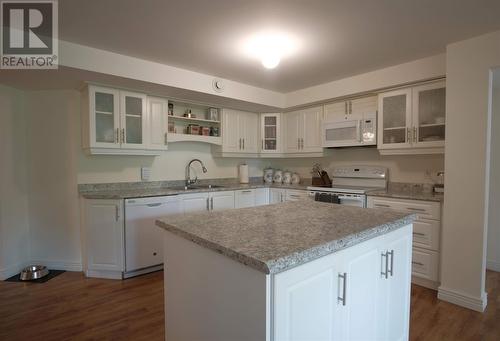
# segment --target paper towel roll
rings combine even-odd
[[[245,184],[249,183],[249,176],[248,165],[246,164],[241,164],[239,167],[239,177],[240,183]]]

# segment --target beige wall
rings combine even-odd
[[[489,74],[491,68],[500,65],[500,30],[486,35],[452,44],[447,47],[447,99],[445,163],[446,172],[445,185],[445,199],[442,238],[441,285],[438,296],[443,299],[479,310],[486,304],[485,283],[485,268],[487,199],[488,191],[486,161],[488,102],[489,104]]]
[[[491,126],[490,155],[490,169],[488,222],[487,260],[487,268],[496,271],[500,272],[500,185],[500,96],[500,69],[496,69],[493,75]]]
[[[15,274],[28,262],[30,254],[29,226],[28,217],[28,181],[26,169],[26,123],[23,109],[22,92],[0,85],[0,281]]]

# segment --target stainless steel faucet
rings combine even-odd
[[[196,183],[198,181],[198,177],[196,176],[194,180],[191,179],[190,170],[191,166],[193,162],[199,162],[202,168],[203,173],[205,173],[207,172],[207,168],[206,168],[201,160],[197,159],[193,159],[187,164],[186,169],[186,186],[189,186]]]

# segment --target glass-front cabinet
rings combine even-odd
[[[445,116],[446,90],[444,81],[440,81],[379,94],[379,107],[378,148],[381,154],[427,154],[444,152],[445,132]]]
[[[83,149],[89,154],[117,154],[140,155],[159,155],[158,150],[166,150],[167,116],[167,100],[149,97],[150,110],[148,110],[148,97],[144,94],[93,85],[89,85],[85,91],[87,95],[88,101],[82,101],[83,106],[82,117],[82,141]]]
[[[91,134],[90,138],[95,147],[120,148],[120,138],[119,99],[119,91],[111,89],[98,87],[92,87],[90,90],[90,116]]]
[[[281,153],[281,135],[280,131],[281,123],[281,113],[267,113],[265,114],[261,114],[261,153]]]
[[[145,146],[144,135],[146,123],[146,96],[142,94],[120,91],[121,111],[121,142],[126,148],[139,149],[143,149]]]
[[[444,83],[433,83],[412,88],[413,107],[415,112],[414,115],[415,121],[413,134],[414,138],[414,143],[418,146],[434,147],[435,146],[444,146],[445,136],[445,119],[446,97],[446,89]]]

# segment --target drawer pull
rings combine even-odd
[[[241,193],[250,193],[253,191],[251,190],[245,190],[241,191]]]
[[[413,235],[421,236],[425,236],[425,234],[423,233],[417,232],[413,232]]]
[[[373,206],[380,207],[384,207],[389,208],[392,206],[385,204],[379,204],[377,203]]]
[[[389,261],[388,256],[389,252],[383,252],[381,253],[382,261],[382,266],[381,275],[386,279],[388,278],[389,270]],[[384,269],[384,263],[385,265],[385,272]]]
[[[408,210],[422,212],[426,212],[426,210],[421,208],[419,208],[407,207]]]
[[[426,265],[420,262],[412,261],[412,264],[422,266]]]

